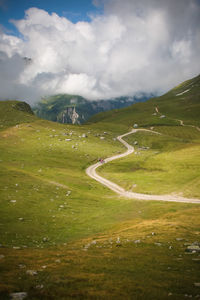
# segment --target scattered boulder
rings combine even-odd
[[[0,255],[0,260],[4,258],[5,256],[4,255]]]
[[[200,247],[198,243],[196,242],[194,242],[194,243],[188,246],[187,247],[185,251],[191,253],[193,253],[200,252]]]
[[[161,246],[162,244],[158,242],[153,243],[158,246]]]
[[[43,264],[42,269],[46,269],[47,267],[48,266],[44,265]]]
[[[27,270],[26,273],[28,275],[34,276],[37,275],[37,271],[33,270]]]
[[[120,237],[118,237],[116,241],[116,247],[122,246],[121,245]]]
[[[137,244],[141,243],[141,240],[135,240],[134,243]]]
[[[67,191],[66,196],[69,196],[71,193],[71,191]]]
[[[16,293],[11,293],[10,295],[11,299],[16,300],[22,300],[26,298],[28,296],[26,292],[18,292]]]
[[[26,268],[26,265],[22,264],[20,264],[18,265],[20,269],[22,269]]]
[[[91,243],[92,245],[96,245],[97,243],[96,239],[95,241],[94,239]]]
[[[44,285],[42,283],[41,285],[37,285],[36,288],[37,289],[43,289],[44,287]]]
[[[138,128],[138,124],[135,123],[133,126],[133,128]]]

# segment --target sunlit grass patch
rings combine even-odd
[[[187,141],[184,132],[184,131],[172,128],[167,129],[172,136],[164,135],[157,135],[153,133],[138,132],[127,137],[126,140],[135,147],[135,153],[118,161],[114,161],[101,167],[100,170],[100,174],[124,187],[129,190],[141,193],[154,194],[168,194],[173,193],[190,197],[200,197],[199,190],[200,179],[199,175],[200,163],[199,154],[200,148],[198,140],[196,142],[189,138],[188,131],[196,140],[198,136],[198,131],[196,135],[195,129],[186,130]]]

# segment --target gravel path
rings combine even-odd
[[[102,164],[103,163],[99,162],[97,163],[92,165],[86,169],[86,174],[118,194],[121,196],[129,198],[144,200],[150,200],[165,201],[172,202],[193,203],[200,204],[200,199],[196,199],[180,197],[175,195],[150,195],[126,191],[125,189],[114,183],[101,176],[96,173],[96,169],[102,165]],[[161,134],[154,131],[149,130],[145,129],[133,129],[133,130],[129,132],[119,136],[117,138],[127,149],[127,151],[121,154],[116,155],[105,159],[105,163],[107,163],[113,160],[121,158],[131,154],[134,152],[134,147],[129,144],[125,141],[123,139],[125,136],[136,133],[138,131],[146,131],[151,132],[157,134]]]

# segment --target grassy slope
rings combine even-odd
[[[160,97],[151,99],[143,103],[139,103],[135,104],[130,107],[118,110],[109,111],[105,113],[101,113],[91,118],[90,121],[91,123],[96,122],[96,123],[100,122],[101,126],[105,125],[105,127],[110,125],[116,124],[127,129],[128,128],[132,128],[133,124],[136,123],[141,127],[145,127],[162,125],[179,125],[179,122],[173,119],[180,119],[184,120],[186,124],[189,124],[199,126],[200,124],[199,112],[200,110],[200,103],[199,99],[200,91],[200,75],[181,84],[170,91],[164,95]],[[155,107],[159,107],[158,108],[161,114],[152,115],[155,113]],[[162,114],[166,115],[166,118],[161,119],[160,116]],[[181,95],[177,95],[189,89],[189,91]]]
[[[33,114],[29,105],[24,102],[17,101],[13,100],[14,101],[1,101],[0,104],[0,130],[6,129],[8,127],[16,125],[22,123],[27,122],[31,122],[35,120],[36,120],[36,118]]]
[[[111,139],[117,134],[126,131],[136,119],[136,113],[131,121],[128,109],[127,122],[124,116],[117,119],[118,124],[107,121],[85,126],[65,126],[37,119],[29,115],[14,114],[16,120],[10,125],[10,118],[3,121],[4,127],[1,133],[1,198],[0,202],[1,218],[0,226],[2,247],[0,253],[6,256],[0,259],[1,276],[0,293],[2,299],[8,299],[9,292],[27,291],[30,299],[147,299],[168,299],[168,294],[172,293],[171,299],[182,299],[187,294],[196,296],[200,289],[193,284],[199,280],[199,267],[198,254],[186,255],[184,243],[190,243],[199,239],[200,220],[199,219],[200,207],[196,205],[156,202],[134,201],[120,198],[85,175],[85,168],[100,156],[106,157],[123,150],[122,146]],[[186,143],[182,140],[187,139],[187,145],[199,143],[199,134],[185,127],[177,127],[177,133],[168,126],[160,126],[156,129],[168,133],[160,140],[155,140],[147,135],[137,137],[141,144],[148,145],[163,155],[163,141],[166,145],[169,152],[173,149],[186,149]],[[179,124],[168,118],[162,120],[157,117],[158,124]],[[37,275],[31,276],[25,272],[30,269],[37,271]],[[97,134],[102,134],[105,129],[108,133],[103,141]],[[128,173],[126,169],[123,180],[128,182]],[[143,124],[147,126],[149,113],[147,113]],[[79,138],[83,133],[87,133],[88,138]],[[133,137],[129,137],[129,141],[133,142]],[[20,126],[9,127],[20,123]],[[72,191],[70,195],[66,195],[68,191]],[[175,238],[183,238],[180,242]],[[20,249],[12,249],[18,245]],[[139,113],[139,106],[135,105]],[[134,243],[139,239],[141,243]],[[69,143],[66,138],[72,139]],[[30,118],[34,118],[29,124]]]
[[[153,127],[154,131],[162,133],[162,137],[149,133],[139,133],[127,137],[128,141],[133,144],[136,140],[139,144],[135,147],[138,155],[132,155],[116,162],[111,163],[102,167],[100,173],[104,176],[115,181],[126,188],[137,192],[153,194],[165,194],[172,193],[192,197],[200,198],[200,178],[199,176],[200,162],[199,154],[200,150],[200,131],[193,127],[185,126],[180,126],[179,118],[187,125],[199,126],[200,122],[199,116],[200,110],[200,103],[199,99],[200,89],[200,76],[185,82],[159,98],[152,99],[144,103],[133,105],[129,110],[125,109],[116,111],[108,112],[100,122],[101,115],[96,115],[96,126],[109,126],[110,121],[113,127],[116,124],[120,124],[121,128],[125,130],[130,129],[134,123],[138,123],[140,127],[145,127],[149,128]],[[150,147],[148,151],[139,150],[142,147]],[[163,113],[166,117],[160,118]],[[155,112],[158,107],[159,113]]]
[[[128,190],[142,193],[153,194],[176,194],[188,197],[196,197],[200,199],[200,178],[199,174],[200,166],[200,159],[199,155],[200,151],[200,132],[195,129],[196,128],[172,126],[168,127],[155,128],[156,131],[160,131],[166,134],[161,135],[156,135],[152,133],[139,132],[126,138],[129,143],[133,145],[136,140],[138,143],[135,147],[136,153],[118,161],[114,161],[107,165],[101,166],[100,174],[124,187]],[[149,150],[143,150],[142,147],[149,147]]]
[[[1,217],[3,221],[3,225],[1,228],[1,243],[8,245],[43,245],[42,240],[47,235],[49,240],[49,244],[57,243],[66,241],[98,231],[100,227],[102,228],[109,226],[112,215],[116,218],[116,212],[122,204],[118,201],[119,207],[113,210],[109,208],[116,203],[103,196],[98,196],[104,194],[104,188],[94,182],[90,182],[84,171],[87,166],[98,159],[99,155],[109,156],[123,148],[111,139],[112,135],[108,133],[106,139],[101,142],[99,136],[100,132],[90,130],[86,127],[77,127],[64,126],[37,119],[35,122],[22,124],[2,130],[0,147],[1,155]],[[16,228],[18,228],[20,233],[15,236]],[[6,230],[9,225],[12,221],[12,225],[7,232]],[[31,237],[26,233],[30,232],[33,226]],[[71,191],[71,195],[67,196],[67,191]],[[87,139],[81,136],[86,133]],[[60,187],[59,184],[65,185],[65,188]],[[19,222],[19,218],[23,218],[23,222]],[[99,222],[92,222],[98,218]],[[90,193],[91,188],[95,190]],[[19,114],[20,120],[23,120]],[[50,184],[53,180],[54,184]],[[69,139],[72,141],[65,141]]]

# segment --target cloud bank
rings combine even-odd
[[[95,99],[115,97],[123,95],[138,95],[143,92],[150,93],[159,93],[167,90],[182,81],[198,74],[200,70],[200,3],[196,0],[116,0],[96,1],[96,5],[104,4],[104,14],[91,17],[91,22],[79,22],[74,24],[67,19],[54,13],[50,14],[43,10],[36,8],[27,9],[24,20],[12,21],[20,33],[20,37],[10,35],[0,32],[0,98],[17,98],[32,103],[45,95],[61,93],[79,94],[89,99]]]

